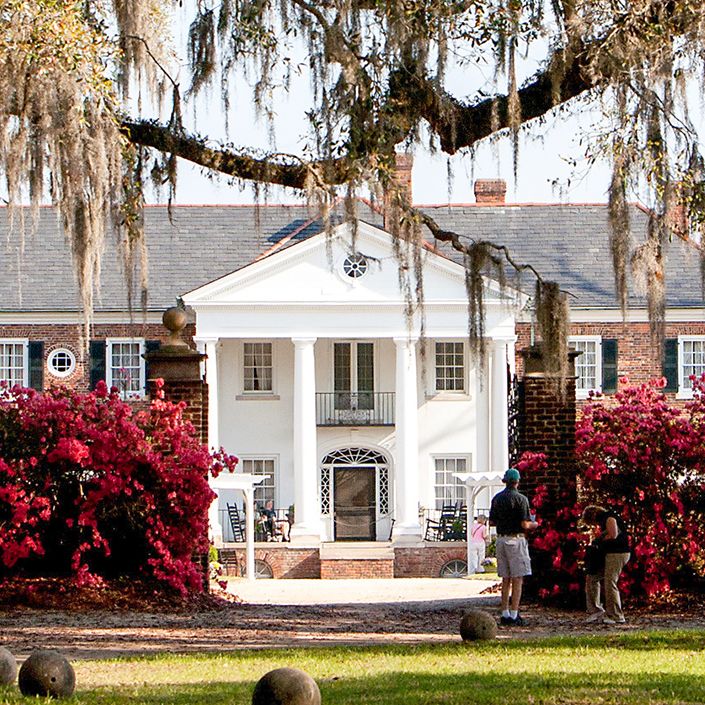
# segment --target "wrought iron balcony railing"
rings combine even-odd
[[[316,417],[318,426],[383,426],[394,425],[395,392],[322,392],[316,394]]]

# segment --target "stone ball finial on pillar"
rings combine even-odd
[[[162,316],[162,323],[170,332],[166,345],[178,347],[188,347],[187,343],[181,338],[181,334],[188,322],[187,315],[182,307],[174,306],[167,309]]]

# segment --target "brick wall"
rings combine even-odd
[[[274,578],[302,579],[306,578],[315,579],[321,577],[321,567],[318,548],[297,548],[280,545],[273,547],[255,548],[255,559],[265,561],[272,569]],[[241,573],[240,566],[244,566],[246,561],[245,548],[223,548],[219,550],[219,558],[226,568],[227,574],[232,575],[237,575]]]
[[[442,567],[451,560],[467,560],[467,545],[463,542],[457,542],[452,545],[426,544],[422,546],[400,547],[395,547],[394,577],[400,578],[439,577]]]

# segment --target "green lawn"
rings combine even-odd
[[[72,703],[91,705],[248,705],[255,682],[267,671],[281,666],[298,667],[317,679],[324,705],[379,703],[386,705],[411,705],[415,703],[513,705],[523,704],[590,705],[610,704],[705,703],[705,631],[696,630],[528,640],[497,641],[471,644],[453,643],[437,645],[345,648],[341,647],[232,652],[202,656],[162,656],[150,658],[75,662],[78,689]],[[0,704],[28,703],[14,688],[0,688]]]

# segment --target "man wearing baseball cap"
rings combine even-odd
[[[496,552],[498,576],[502,578],[501,599],[502,613],[499,624],[521,626],[524,622],[519,613],[524,576],[531,575],[531,567],[527,540],[524,532],[535,529],[538,525],[530,514],[528,498],[517,490],[520,479],[519,470],[510,467],[504,474],[503,481],[506,485],[505,489],[494,496],[492,500],[490,514],[490,524],[495,526],[497,531]]]

